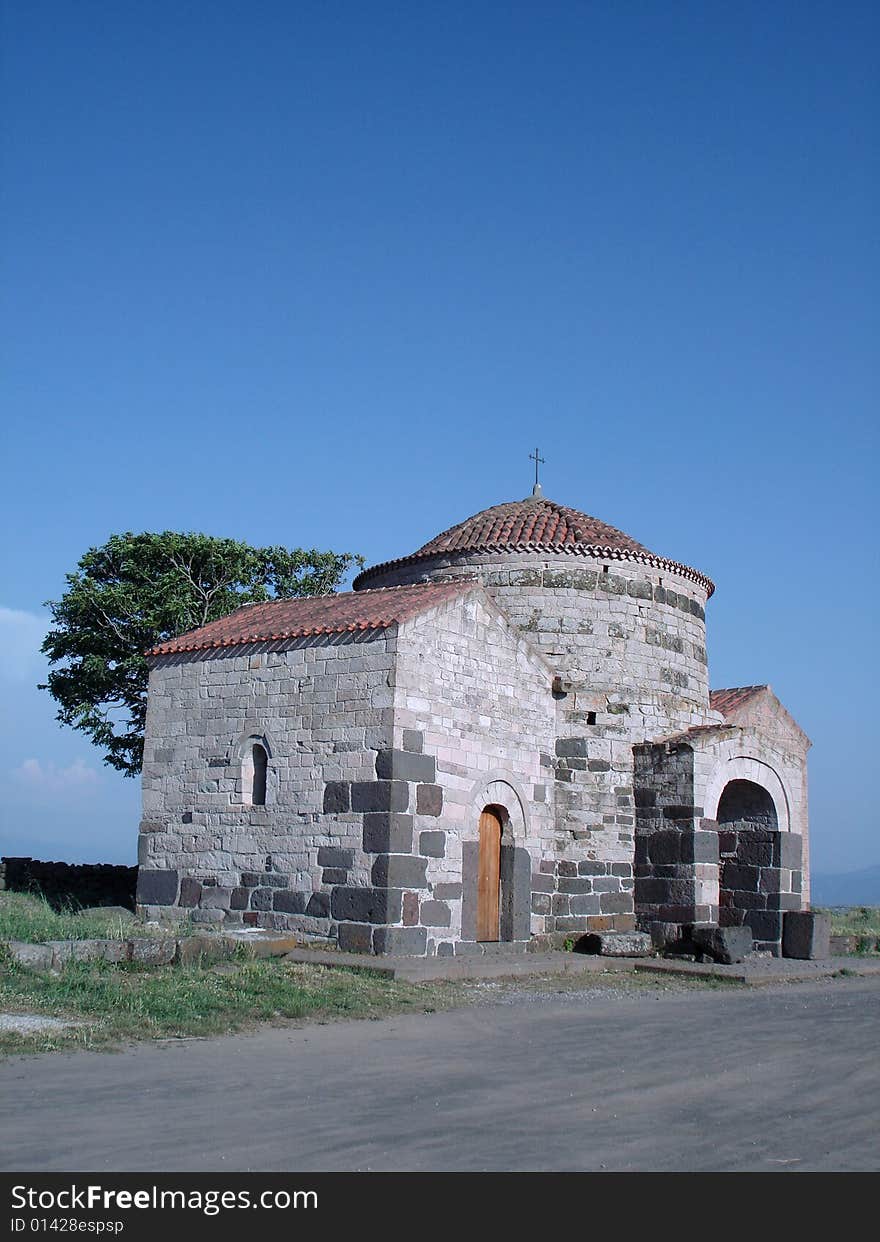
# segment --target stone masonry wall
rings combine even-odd
[[[783,741],[756,728],[728,724],[695,729],[687,735],[635,747],[635,795],[637,826],[635,864],[636,911],[641,924],[660,938],[675,939],[677,928],[695,923],[750,924],[757,946],[779,952],[783,911],[801,909],[803,836],[797,830],[797,789],[806,774],[788,769],[793,757]],[[763,791],[762,807],[775,808],[759,822],[719,824],[716,817],[723,790],[745,781]]]
[[[543,909],[532,915],[532,873],[545,885],[542,862],[554,849],[553,790],[545,762],[553,750],[556,712],[550,667],[509,625],[479,586],[473,592],[380,635],[308,639],[280,651],[278,645],[158,659],[151,673],[144,770],[144,817],[140,841],[139,903],[148,913],[191,917],[199,923],[259,925],[336,939],[343,950],[415,954],[484,950],[475,940],[478,815],[486,804],[503,809],[501,937],[524,948],[531,934],[548,926]],[[266,806],[243,806],[243,761],[254,739],[261,740],[269,754]]]
[[[525,946],[532,932],[544,932],[546,921],[543,911],[532,915],[532,876],[555,847],[552,778],[543,761],[553,751],[556,709],[552,693],[552,670],[506,621],[483,592],[478,590],[459,601],[408,622],[400,628],[395,686],[395,746],[405,746],[413,736],[436,761],[436,788],[417,801],[411,821],[413,839],[426,863],[423,886],[405,896],[405,914],[413,926],[404,934],[413,950],[442,954],[492,951],[476,941],[475,914],[479,813],[489,804],[503,811],[501,940]]]
[[[337,890],[372,887],[376,831],[368,818],[406,809],[410,787],[389,771],[376,771],[391,749],[393,730],[393,669],[397,639],[395,630],[310,638],[280,651],[275,644],[156,659],[150,677],[143,777],[144,816],[139,843],[138,902],[150,913],[188,913],[196,923],[258,925],[328,938],[351,913]],[[266,806],[242,805],[242,757],[252,737],[262,739],[269,753]],[[375,898],[373,914],[385,918],[387,898]]]
[[[686,578],[633,561],[522,553],[467,554],[401,565],[370,581],[370,586],[477,575],[504,613],[545,656],[559,679],[556,684],[556,739],[543,761],[555,791],[556,834],[552,853],[543,860],[540,907],[549,932],[571,934],[591,926],[627,927],[633,924],[633,858],[635,827],[632,744],[721,718],[709,710],[705,623],[706,589]]]
[[[586,558],[582,556],[501,553],[440,556],[393,568],[369,580],[370,587],[478,576],[508,618],[542,651],[569,691],[581,691],[587,696],[569,707],[596,714],[598,726],[619,726],[621,714],[639,717],[630,721],[632,735],[648,739],[718,717],[709,713],[705,621],[706,590],[688,579],[636,562]]]
[[[804,907],[808,909],[810,896],[809,883],[810,864],[808,798],[808,753],[811,741],[768,687],[747,701],[731,715],[730,722],[743,730],[741,736],[746,742],[724,755],[725,761],[745,753],[769,766],[784,790],[784,805],[779,825],[782,830],[797,833],[802,841],[803,899]],[[702,782],[702,793],[708,814],[715,814],[720,785],[726,782],[725,776],[718,776],[718,769],[702,764],[697,779]],[[759,771],[754,770],[747,775],[763,784]]]

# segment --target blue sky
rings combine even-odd
[[[876,504],[878,197],[876,69],[880,12],[872,3],[396,3],[77,3],[7,0],[3,8],[3,250],[4,568],[0,610],[2,852],[91,861],[134,861],[138,786],[105,767],[86,739],[55,724],[52,700],[39,691],[45,600],[58,597],[80,554],[115,531],[175,529],[360,553],[372,562],[408,553],[441,529],[489,505],[528,493],[533,445],[542,446],[545,493],[622,528],[657,552],[705,570],[719,585],[708,611],[712,685],[770,683],[810,736],[814,868],[842,871],[880,862],[874,784],[877,615]]]

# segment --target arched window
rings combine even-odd
[[[267,769],[268,755],[262,744],[255,744],[252,749],[253,775],[252,796],[251,801],[253,805],[265,805],[266,799]]]
[[[266,804],[268,758],[267,748],[260,742],[249,738],[242,761],[242,800],[245,805],[261,806]]]

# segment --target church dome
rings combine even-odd
[[[709,596],[715,588],[710,580],[694,569],[658,556],[620,530],[588,515],[537,494],[522,500],[507,502],[490,507],[440,533],[410,555],[365,569],[354,581],[354,590],[364,589],[376,578],[383,578],[391,571],[404,570],[438,558],[458,560],[481,554],[524,554],[574,555],[634,561],[672,571],[705,587]]]
[[[519,549],[524,544],[535,550],[582,546],[615,548],[647,554],[647,549],[617,529],[594,518],[541,496],[533,496],[523,500],[503,503],[485,510],[441,533],[420,548],[415,555],[451,551],[494,549],[504,547]]]

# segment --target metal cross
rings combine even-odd
[[[535,487],[539,489],[539,479],[538,475],[539,469],[539,464],[545,464],[545,460],[539,456],[539,450],[537,446],[536,447],[534,455],[530,454],[529,459],[535,461]]]

